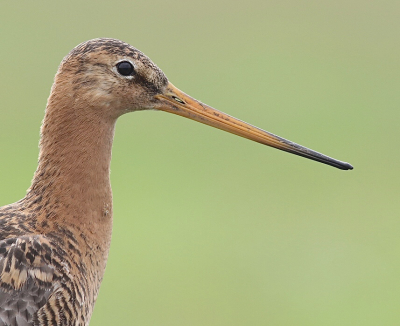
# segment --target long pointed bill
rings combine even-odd
[[[240,136],[275,148],[335,167],[344,170],[350,170],[354,168],[348,163],[337,160],[324,155],[275,135],[244,122],[215,109],[196,100],[178,89],[173,85],[170,82],[164,94],[155,95],[161,103],[154,108],[164,111],[179,115],[220,129]]]

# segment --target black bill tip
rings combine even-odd
[[[342,163],[335,166],[338,168],[344,170],[353,170],[353,166],[350,164],[346,162],[340,162]]]

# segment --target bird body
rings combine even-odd
[[[149,109],[161,110],[190,118],[268,145],[344,169],[352,169],[348,163],[337,161],[240,121],[197,101],[175,88],[160,69],[145,55],[128,44],[115,39],[95,39],[80,44],[64,58],[55,77],[41,129],[40,150],[37,170],[25,197],[17,202],[0,208],[0,326],[57,325],[88,326],[104,273],[111,241],[112,225],[112,195],[110,181],[110,164],[115,125],[118,118],[125,113]]]

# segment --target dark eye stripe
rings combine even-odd
[[[123,76],[129,76],[133,75],[134,71],[134,67],[133,66],[130,62],[126,61],[121,61],[123,62],[119,62],[116,66],[118,73],[122,75]]]

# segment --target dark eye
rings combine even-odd
[[[121,61],[123,62],[120,62],[116,65],[118,73],[124,76],[129,76],[133,74],[134,72],[134,68],[132,64],[130,62],[126,61]]]

